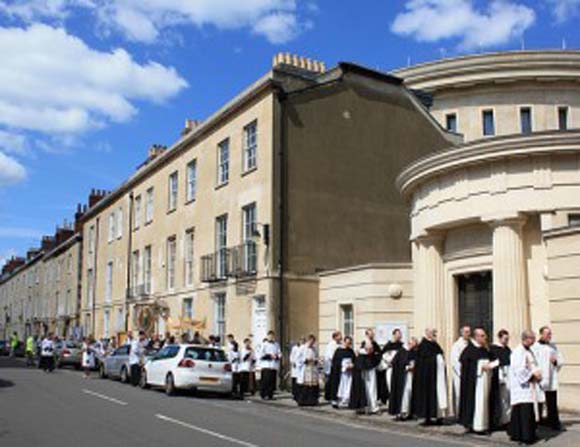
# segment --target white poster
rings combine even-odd
[[[386,343],[392,339],[392,333],[394,329],[400,329],[402,333],[402,341],[406,341],[408,338],[408,324],[404,321],[392,321],[388,322],[377,323],[375,327],[375,341],[381,345]]]

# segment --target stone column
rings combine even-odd
[[[446,330],[446,321],[444,297],[444,265],[442,256],[444,236],[442,233],[429,233],[428,235],[422,236],[415,240],[414,254],[415,280],[415,334],[422,336],[425,328],[429,327],[438,329],[440,335]]]
[[[512,336],[511,338],[513,345],[517,344],[522,331],[529,328],[529,307],[526,278],[526,267],[524,251],[523,228],[526,218],[514,218],[495,220],[491,222],[493,229],[493,312],[494,332],[504,329],[508,330]]]

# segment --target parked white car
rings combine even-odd
[[[165,346],[154,356],[148,360],[144,366],[141,378],[141,387],[146,388],[151,386],[164,388],[167,395],[174,395],[177,390],[181,389],[211,391],[222,393],[231,394],[232,390],[232,368],[223,349],[197,345],[184,344]]]

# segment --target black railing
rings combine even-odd
[[[240,245],[228,248],[224,248],[215,252],[201,257],[201,282],[212,282],[223,281],[230,277],[237,278],[242,278],[256,275],[257,269],[257,247],[255,242],[248,241]]]
[[[144,283],[146,284],[141,284],[127,289],[127,299],[143,299],[147,298],[150,294],[151,287],[149,283]]]

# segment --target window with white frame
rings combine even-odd
[[[253,236],[256,229],[256,218],[257,212],[256,207],[256,203],[252,203],[242,208],[242,216],[244,251],[243,262],[244,260],[244,271],[250,273],[255,272],[257,267],[257,259],[256,246],[253,239]]]
[[[94,276],[93,269],[88,269],[87,274],[87,298],[86,305],[87,303],[87,308],[91,308],[93,304],[94,296]]]
[[[110,329],[109,330],[110,320],[110,310],[105,308],[103,316],[103,337],[108,338],[110,334],[109,335]]]
[[[152,249],[150,245],[149,245],[144,248],[143,253],[143,282],[146,294],[151,293],[151,289],[152,257]]]
[[[62,315],[62,307],[61,309],[62,304],[60,301],[60,295],[59,291],[56,291],[55,294],[55,305],[56,315],[58,316]]]
[[[113,261],[109,261],[106,266],[106,273],[105,296],[105,303],[111,303],[112,299],[113,274]]]
[[[214,296],[214,329],[215,335],[219,336],[221,340],[225,340],[226,328],[226,293],[216,293]]]
[[[152,187],[146,191],[145,215],[145,222],[146,224],[150,223],[153,219],[154,205],[154,188]]]
[[[185,254],[184,259],[185,267],[184,271],[185,281],[185,286],[190,286],[193,284],[194,272],[194,232],[193,228],[187,230],[185,234]]]
[[[113,212],[109,214],[108,221],[108,242],[109,242],[113,241],[116,235],[116,220],[115,213],[113,210]]]
[[[176,171],[169,175],[168,184],[168,211],[172,211],[176,209],[177,205],[178,195],[178,172]]]
[[[116,235],[117,239],[118,239],[122,238],[123,230],[123,208],[119,207],[117,211]]]
[[[218,185],[226,184],[229,180],[229,139],[225,139],[225,140],[218,144],[218,160],[217,179]]]
[[[133,225],[134,229],[138,229],[140,227],[141,221],[142,203],[142,199],[141,195],[139,195],[135,197],[134,202],[134,204]]]
[[[117,309],[116,326],[116,330],[120,332],[124,330],[125,326],[125,317],[123,308],[122,307]]]
[[[131,285],[135,290],[139,286],[140,270],[140,250],[134,250],[131,257]]]
[[[167,239],[167,253],[166,264],[167,268],[166,273],[166,289],[170,290],[174,289],[175,285],[175,273],[176,251],[176,237],[172,236]]]
[[[344,304],[340,306],[340,320],[342,332],[344,336],[348,336],[353,337],[354,335],[354,319],[353,304]]]
[[[193,317],[193,298],[185,298],[183,301],[183,318],[192,319]]]
[[[227,236],[228,218],[227,214],[225,214],[216,218],[216,250],[218,259],[217,260],[217,276],[220,278],[225,278],[227,274]]]
[[[95,227],[96,226],[92,225],[89,227],[88,244],[88,251],[90,254],[94,253],[95,249]]]
[[[253,122],[245,126],[243,132],[243,167],[244,171],[248,171],[256,167],[257,163],[257,121],[253,121]]]
[[[71,291],[69,288],[66,292],[66,295],[64,313],[65,315],[69,315],[72,313],[71,310]]]
[[[186,201],[189,202],[195,200],[196,196],[197,180],[197,160],[193,160],[187,164],[187,172],[186,195]]]

